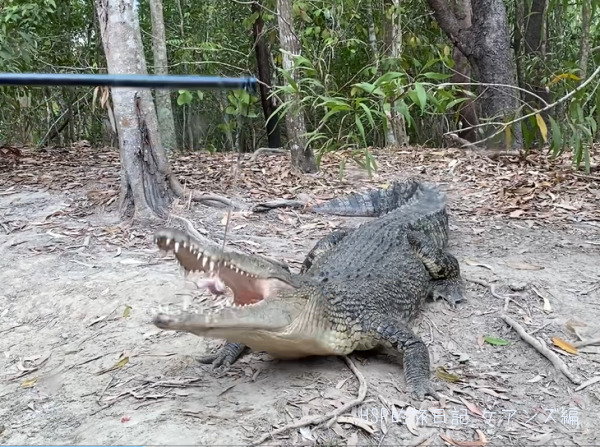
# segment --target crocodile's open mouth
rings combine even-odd
[[[233,300],[224,300],[222,304],[233,307],[255,305],[261,302],[266,298],[277,294],[278,290],[292,288],[293,286],[282,279],[281,275],[272,275],[268,268],[261,268],[264,260],[256,260],[245,268],[241,265],[245,259],[251,257],[243,254],[216,251],[213,247],[202,247],[187,235],[175,230],[160,230],[155,237],[155,242],[163,252],[172,252],[185,271],[186,277],[196,283],[198,288],[206,288],[214,295],[219,296],[225,294],[227,288],[231,289],[233,296]]]

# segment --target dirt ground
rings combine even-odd
[[[222,343],[185,334],[161,331],[150,323],[156,306],[203,300],[208,296],[188,288],[173,257],[161,258],[151,242],[154,229],[119,222],[114,208],[118,181],[118,152],[92,149],[85,145],[42,153],[26,150],[19,166],[0,159],[0,350],[3,355],[0,386],[0,444],[244,445],[274,429],[308,416],[329,413],[357,396],[358,380],[341,358],[313,358],[300,361],[277,361],[262,353],[248,353],[222,375],[193,359]],[[349,356],[368,384],[366,400],[332,425],[291,430],[268,441],[273,445],[462,445],[467,446],[600,445],[600,348],[596,343],[569,354],[569,343],[600,338],[600,176],[573,176],[561,161],[547,165],[530,160],[494,161],[454,152],[414,148],[399,155],[378,153],[379,171],[371,180],[355,168],[344,181],[336,180],[338,159],[323,161],[323,174],[298,178],[288,171],[287,160],[274,155],[243,163],[238,183],[232,183],[230,169],[233,158],[201,155],[179,157],[174,166],[178,176],[187,186],[253,203],[269,198],[324,198],[411,175],[438,182],[448,196],[451,219],[451,251],[459,258],[464,277],[489,283],[494,288],[468,281],[468,301],[453,310],[444,301],[428,302],[413,326],[429,347],[434,373],[444,399],[445,420],[441,417],[440,404],[429,399],[419,405],[407,396],[401,366],[385,356],[360,353]],[[325,218],[301,210],[279,209],[263,213],[233,212],[227,245],[283,259],[295,270],[317,240],[346,220]],[[223,237],[225,210],[181,202],[174,205],[173,214],[188,217],[200,231],[217,241]],[[562,360],[583,386],[573,383],[499,317],[505,313]]]

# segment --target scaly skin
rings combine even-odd
[[[211,279],[205,281],[221,282],[233,290],[233,304],[220,310],[203,310],[199,312],[159,313],[154,319],[154,324],[163,329],[189,332],[203,337],[227,339],[228,343],[218,354],[203,358],[216,366],[232,364],[246,346],[282,358],[298,358],[313,355],[345,355],[357,350],[368,350],[379,347],[403,352],[406,382],[415,397],[423,399],[426,393],[438,397],[430,382],[430,364],[427,347],[407,326],[428,296],[442,296],[453,304],[462,300],[464,292],[458,261],[447,252],[448,220],[444,198],[434,186],[410,180],[394,183],[387,189],[374,190],[331,201],[317,207],[312,211],[330,214],[380,216],[356,228],[334,232],[317,243],[308,255],[298,275],[262,257],[218,250],[213,246],[202,245],[181,231],[170,229],[160,230],[156,235],[157,244],[161,249],[173,252],[186,271],[207,271]]]

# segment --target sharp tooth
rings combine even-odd
[[[182,243],[183,248],[186,248],[187,247],[187,243],[185,242]]]
[[[202,253],[198,252],[196,256],[197,258],[197,260],[201,260],[202,256]]]
[[[174,251],[177,253],[178,252],[180,247],[180,243],[179,242],[175,242],[174,247]]]
[[[172,240],[168,238],[166,239],[165,240],[165,245],[168,245],[166,246],[170,245],[171,241]]]
[[[202,266],[203,270],[205,268],[208,261],[208,258],[206,257],[205,256],[202,260]]]
[[[215,266],[215,262],[211,260],[209,263],[209,271],[211,272],[213,271]]]

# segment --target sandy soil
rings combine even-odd
[[[173,258],[160,258],[152,243],[152,229],[118,224],[112,211],[90,205],[80,206],[91,186],[86,183],[65,192],[24,183],[0,187],[0,350],[3,355],[0,386],[0,444],[200,444],[243,445],[278,427],[307,416],[330,412],[357,396],[358,382],[341,358],[317,358],[298,361],[277,361],[262,353],[248,353],[225,373],[220,375],[193,359],[222,343],[184,334],[160,331],[149,322],[157,305],[204,299],[204,295],[188,288]],[[429,400],[419,405],[406,395],[401,366],[382,355],[353,354],[351,358],[368,383],[367,399],[330,428],[308,427],[275,437],[274,445],[451,445],[450,441],[486,441],[467,445],[585,445],[600,443],[600,372],[600,346],[588,346],[571,355],[553,344],[553,336],[568,342],[600,337],[600,227],[597,220],[549,222],[455,212],[451,216],[451,249],[458,258],[465,277],[494,284],[494,297],[488,287],[468,282],[468,301],[453,311],[444,301],[427,302],[414,328],[429,346],[433,365],[461,378],[457,383],[437,379],[445,396],[446,421],[433,417],[439,405]],[[326,219],[296,210],[277,210],[260,214],[234,214],[227,244],[252,252],[266,253],[290,263],[295,270],[314,242],[344,220]],[[509,297],[507,314],[545,344],[587,385],[579,390],[500,318],[505,306],[505,297]],[[222,238],[224,211],[195,205],[189,210],[178,208],[212,239]],[[450,204],[469,202],[457,184],[445,184]],[[408,425],[397,416],[415,405],[419,420]],[[487,336],[508,340],[508,345],[493,345],[483,339]],[[374,416],[385,410],[395,411],[384,419]]]

